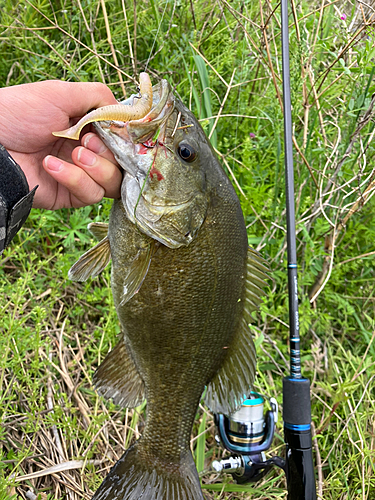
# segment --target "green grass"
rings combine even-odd
[[[272,268],[273,280],[254,329],[258,354],[258,374],[254,389],[282,401],[282,377],[288,373],[288,325],[286,264],[283,129],[281,103],[280,13],[276,2],[262,2],[263,22],[258,2],[236,0],[225,2],[191,0],[126,2],[126,22],[121,0],[105,2],[118,68],[114,62],[100,1],[2,0],[0,18],[0,86],[57,78],[74,81],[105,81],[119,99],[123,95],[119,74],[129,94],[135,90],[128,76],[147,68],[154,82],[166,77],[182,99],[200,119],[239,194],[248,230],[249,242],[259,249]],[[297,22],[290,15],[291,78],[295,147],[296,205],[303,371],[312,382],[312,415],[316,431],[314,457],[319,475],[318,490],[324,500],[375,500],[374,340],[375,270],[373,266],[375,233],[373,177],[375,147],[373,113],[375,38],[373,10],[340,0],[320,10],[321,2],[305,0],[295,5]],[[144,408],[124,411],[98,397],[91,384],[92,374],[114,344],[120,331],[109,286],[109,269],[90,283],[76,284],[66,279],[69,268],[93,242],[85,227],[90,220],[107,220],[111,202],[106,200],[98,206],[53,212],[35,210],[0,262],[0,499],[25,498],[29,489],[43,498],[89,498],[126,447],[143,432]],[[258,484],[236,485],[230,476],[217,476],[208,467],[225,453],[215,444],[213,417],[200,407],[193,430],[192,446],[207,499],[286,499],[285,476],[276,469]],[[52,465],[79,460],[80,467],[53,474],[47,472]],[[279,421],[272,454],[283,454],[282,425]],[[361,128],[361,121],[368,110],[372,118]],[[260,27],[269,19],[265,38]],[[21,478],[33,472],[39,477]]]

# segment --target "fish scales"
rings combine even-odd
[[[247,299],[247,293],[260,300],[267,266],[255,251],[248,252],[246,228],[238,198],[202,129],[192,113],[180,101],[175,100],[169,87],[165,82],[154,87],[154,103],[151,122],[146,118],[117,130],[112,124],[99,124],[98,131],[125,171],[121,199],[114,201],[109,221],[107,242],[112,262],[111,283],[115,306],[123,331],[119,346],[110,353],[95,375],[96,388],[104,395],[123,405],[138,404],[146,397],[146,424],[141,438],[128,450],[107,476],[94,496],[94,500],[154,500],[203,500],[198,477],[189,447],[191,431],[199,402],[203,392],[207,386],[206,402],[213,411],[221,411],[228,414],[239,406],[249,390],[255,374],[255,351],[247,325],[257,305]],[[97,271],[96,253],[95,249],[84,254],[84,267]],[[79,260],[71,272],[71,277],[88,276],[91,270],[82,271]],[[101,259],[105,262],[101,243]]]
[[[125,244],[123,231],[111,231],[112,220],[119,221],[119,212],[122,218],[121,225],[129,225],[131,230],[136,231],[135,226],[130,223],[120,202],[115,202],[109,228],[110,246],[115,249],[112,255],[112,288],[117,311],[126,336],[129,340],[136,364],[147,388],[147,424],[142,439],[150,435],[153,442],[156,430],[161,431],[158,419],[154,430],[154,404],[158,413],[169,415],[163,426],[163,443],[156,443],[160,454],[165,454],[164,444],[181,438],[179,429],[185,420],[190,421],[183,439],[185,448],[190,440],[190,431],[200,397],[205,387],[219,367],[226,353],[224,348],[229,344],[239,322],[242,305],[238,300],[244,295],[243,278],[245,274],[247,243],[239,227],[236,207],[232,206],[231,217],[222,218],[220,212],[209,210],[205,223],[200,232],[199,237],[188,246],[175,249],[160,246],[152,260],[146,277],[139,292],[125,305],[121,307],[122,287],[117,277],[124,274],[127,261],[121,250]],[[227,244],[225,252],[216,243],[218,237]],[[228,250],[233,252],[233,259],[230,264],[224,253]],[[223,183],[223,190],[229,186]]]

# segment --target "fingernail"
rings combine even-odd
[[[45,163],[48,169],[54,171],[60,171],[63,167],[63,163],[55,157],[51,156],[47,156],[45,159]]]
[[[94,134],[88,134],[84,139],[84,146],[92,151],[97,154],[99,154],[104,153],[107,149],[107,148],[103,142]]]
[[[95,164],[95,163],[97,159],[97,155],[87,149],[81,147],[78,152],[78,161],[87,166],[91,166]]]

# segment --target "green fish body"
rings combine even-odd
[[[261,299],[267,267],[257,253],[248,249],[246,227],[238,198],[196,118],[180,101],[175,100],[168,85],[164,81],[154,88],[154,113],[151,120],[117,130],[113,125],[99,125],[98,131],[125,170],[121,199],[113,201],[107,235],[105,225],[93,224],[90,229],[102,241],[75,264],[70,273],[73,279],[86,279],[89,275],[94,276],[112,259],[112,293],[124,336],[99,368],[94,379],[98,392],[125,407],[135,407],[147,398],[145,429],[141,437],[114,466],[94,496],[94,500],[204,500],[189,445],[191,432],[200,398],[206,387],[205,401],[212,411],[228,414],[235,411],[249,392],[256,370],[255,351],[248,324]]]

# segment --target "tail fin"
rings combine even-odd
[[[163,463],[159,460],[152,460],[145,454],[138,442],[129,448],[111,470],[91,500],[204,500],[197,471],[190,450],[187,450],[185,455],[178,464],[167,462]]]

